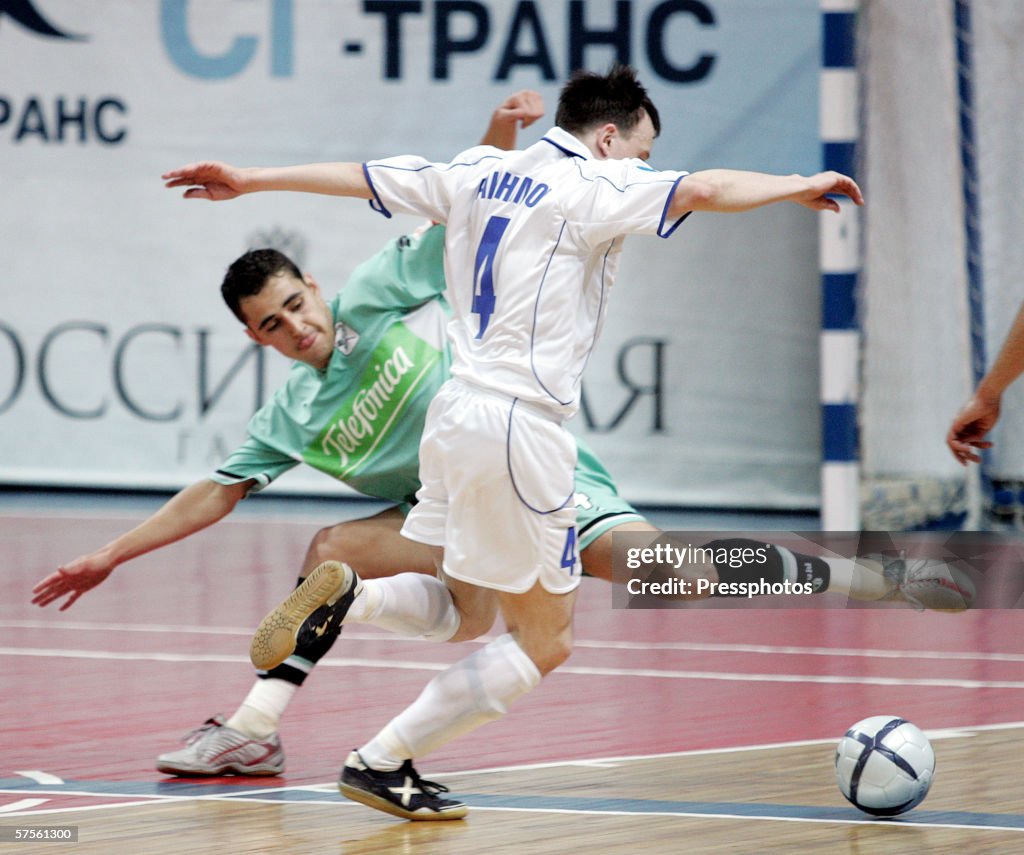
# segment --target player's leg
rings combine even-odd
[[[250,657],[254,665],[269,672],[294,656],[295,645],[304,633],[338,632],[343,624],[367,624],[401,635],[435,642],[460,641],[475,638],[489,629],[497,613],[497,606],[492,597],[468,592],[456,597],[439,578],[419,572],[402,572],[387,578],[365,580],[345,562],[329,560],[316,567],[299,587],[263,619],[254,634],[250,649]],[[441,568],[442,547],[421,543],[420,547],[433,556],[435,566]]]
[[[509,631],[434,677],[412,704],[391,720],[375,737],[348,756],[338,786],[344,795],[370,806],[408,819],[449,819],[465,814],[465,806],[420,787],[412,762],[465,733],[505,714],[513,702],[539,684],[541,677],[562,662],[571,648],[572,608],[580,578],[574,508],[570,503],[575,446],[570,435],[557,423],[492,396],[454,390],[461,399],[458,409],[449,406],[436,429],[424,433],[438,438],[444,462],[445,500],[435,528],[422,502],[412,511],[404,529],[406,534],[445,542],[444,567],[446,580],[457,597],[467,590],[487,589],[499,603]],[[425,439],[420,458],[431,451]]]
[[[405,515],[401,508],[393,507],[367,518],[347,521],[320,530],[313,538],[306,552],[298,585],[318,566],[328,560],[341,561],[358,570],[360,577],[367,580],[389,577],[404,571],[411,571],[431,576],[436,572],[434,555],[430,548],[401,537],[400,532]],[[322,606],[307,618],[296,633],[294,651],[276,667],[258,672],[258,678],[247,697],[227,722],[229,726],[255,738],[275,733],[282,716],[295,691],[300,687],[315,665],[331,648],[339,636],[341,624],[329,606]]]
[[[665,595],[668,599],[698,599],[713,595],[711,586],[698,587],[698,581],[756,584],[762,581],[772,584],[786,581],[807,583],[815,593],[831,592],[866,601],[902,598],[918,608],[953,609],[969,606],[974,599],[974,585],[970,576],[954,564],[932,559],[901,559],[897,557],[867,556],[852,558],[804,554],[776,544],[732,538],[701,545],[736,549],[733,554],[766,548],[765,560],[716,563],[692,562],[679,567],[653,565],[647,581],[660,582],[675,577],[690,580],[689,594]],[[587,575],[613,581],[612,533],[618,532],[651,532],[651,546],[663,541],[669,545],[679,545],[676,538],[663,534],[618,494],[614,480],[595,453],[578,438],[578,458],[575,471],[577,523],[583,569]]]
[[[743,553],[759,555],[758,559],[702,564],[685,564],[681,567],[651,565],[646,579],[658,582],[676,576],[692,581],[691,594],[667,598],[698,599],[708,596],[726,596],[709,587],[700,595],[695,583],[700,577],[715,583],[754,585],[761,583],[776,584],[785,582],[807,584],[815,594],[836,593],[860,601],[902,600],[919,609],[957,611],[970,607],[976,594],[971,576],[954,564],[938,559],[871,555],[850,557],[814,555],[793,550],[781,545],[743,538],[725,538],[694,545],[737,556]],[[582,551],[583,566],[588,575],[613,581],[612,536],[614,532],[652,531],[650,545],[664,544],[680,546],[679,536],[666,534],[645,523],[627,523],[604,531]]]
[[[340,631],[340,621],[333,623],[328,608],[313,613],[296,634],[294,651],[276,667],[257,672],[258,677],[245,699],[228,719],[216,715],[188,737],[186,747],[158,756],[157,768],[165,773],[190,776],[234,774],[258,775],[279,774],[284,769],[284,756],[277,730],[282,717],[294,695],[319,660],[331,649]],[[307,550],[299,583],[324,560],[339,560],[353,565],[366,580],[382,579],[408,570],[420,574],[424,584],[417,584],[413,575],[391,597],[400,610],[412,599],[414,615],[423,611],[418,601],[428,604],[449,596],[443,584],[436,580],[436,552],[432,547],[403,538],[400,533],[405,514],[401,508],[390,508],[372,517],[343,522],[319,531]],[[467,623],[466,631],[486,631],[497,607],[483,608],[479,604],[472,606],[480,617]],[[434,614],[446,608],[443,602],[431,610]]]
[[[544,676],[566,660],[572,648],[572,615],[576,591],[552,595],[538,582],[524,594],[496,593],[508,631],[433,678],[414,702],[390,721],[372,740],[348,755],[338,786],[346,796],[374,808],[408,819],[450,819],[465,816],[466,807],[456,800],[440,799],[433,783],[421,781],[412,764],[413,758],[425,756],[456,738],[504,715],[515,701],[536,687]],[[456,589],[467,583],[450,580]]]
[[[651,542],[655,542],[663,533],[645,519],[641,513],[620,496],[613,478],[598,457],[582,439],[577,438],[578,456],[574,474],[575,480],[574,500],[581,562],[583,574],[613,582],[613,533],[647,533]],[[672,577],[681,577],[695,582],[699,577],[717,581],[717,574],[712,563],[701,563],[683,568],[651,567],[651,582]],[[675,595],[672,599],[697,599],[697,593]],[[695,584],[690,590],[696,592]]]

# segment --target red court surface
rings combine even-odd
[[[898,605],[875,608],[810,608],[696,608],[613,610],[610,584],[585,579],[578,601],[575,654],[504,719],[453,742],[419,764],[424,774],[838,739],[850,724],[870,714],[899,714],[931,732],[1024,721],[1024,639],[1016,610],[951,614],[919,613]],[[186,541],[130,563],[64,613],[30,605],[31,586],[61,563],[100,545],[142,518],[140,514],[94,516],[8,511],[0,519],[5,571],[0,577],[0,650],[4,658],[0,714],[3,722],[0,780],[34,775],[95,784],[88,792],[40,795],[0,788],[0,818],[81,805],[99,797],[102,782],[168,782],[153,768],[156,755],[177,747],[184,734],[215,713],[231,714],[255,679],[247,655],[252,628],[291,587],[307,541],[326,520],[247,517],[229,520]],[[347,751],[364,741],[417,694],[433,672],[465,654],[465,647],[399,640],[371,629],[350,626],[296,696],[281,727],[289,767],[282,778],[218,780],[251,790],[333,783]],[[703,781],[694,781],[682,798],[714,800]]]

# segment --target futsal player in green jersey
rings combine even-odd
[[[315,279],[274,249],[248,252],[231,265],[222,285],[223,296],[251,339],[295,361],[287,381],[249,421],[247,438],[211,476],[185,488],[140,525],[106,545],[60,567],[36,585],[33,602],[44,607],[66,596],[62,610],[107,578],[121,563],[187,537],[227,516],[242,499],[304,462],[368,495],[393,503],[392,507],[372,517],[342,522],[316,533],[299,570],[302,579],[324,560],[345,561],[366,581],[412,570],[431,575],[437,571],[429,548],[400,536],[406,510],[418,487],[418,447],[428,403],[449,374],[443,268],[444,227],[433,226],[393,241],[355,270],[345,287],[328,303]],[[233,716],[210,718],[181,749],[159,756],[156,767],[165,773],[194,776],[223,774],[268,775],[283,772],[285,762],[277,727],[292,696],[339,635],[336,625],[325,632],[326,614],[317,611],[299,629],[294,652],[279,666],[259,674],[252,688]],[[576,478],[578,544],[584,573],[611,581],[612,531],[649,531],[653,540],[660,533],[618,494],[613,480],[593,453],[580,441]],[[818,589],[837,591],[862,599],[879,599],[899,590],[900,582],[850,560],[811,558],[773,547],[767,563],[739,569],[710,565],[697,569],[713,581],[756,579],[781,580],[800,572],[818,581]],[[543,112],[534,93],[518,93],[498,108],[486,139],[511,147],[517,121],[527,124]],[[486,632],[494,613],[480,615],[435,639],[456,641]],[[425,625],[437,623],[429,612],[422,617]]]

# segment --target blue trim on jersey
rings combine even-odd
[[[575,157],[582,159],[587,159],[584,155],[579,152],[574,151],[544,136],[541,141],[546,142],[550,144],[568,156]]]
[[[513,398],[509,411],[506,441],[506,463],[510,481],[517,496],[528,509],[540,515],[548,515],[556,512],[566,507],[572,500],[575,494],[575,480],[569,494],[558,507],[548,510],[541,510],[532,506],[523,496],[516,483],[511,464],[511,447],[512,425],[514,410],[520,399]]]
[[[664,227],[669,208],[679,184],[686,176],[680,176],[674,183],[666,201],[657,233],[657,237],[666,238],[670,237],[683,221],[689,216],[692,211],[688,211],[679,218],[668,230],[663,232]]]
[[[381,162],[364,163],[364,170],[371,168],[387,169],[408,172],[420,172],[429,169],[435,169],[446,172],[456,167],[476,166],[478,164],[490,159],[499,160],[504,160],[505,151],[500,154],[486,154],[473,161],[455,162],[440,164],[427,162],[418,167],[414,168]]]
[[[416,168],[405,167],[378,162],[372,163],[364,162],[362,166],[365,177],[374,196],[374,200],[369,201],[370,207],[390,219],[393,215],[386,207],[380,197],[370,177],[370,168],[390,169],[407,172],[419,172],[429,169],[438,169],[445,172],[455,167],[475,166],[488,159],[502,160],[504,155],[488,154],[480,157],[476,160],[469,162],[457,162],[441,165],[433,163],[428,163]]]
[[[374,198],[368,201],[371,209],[381,214],[390,219],[393,216],[383,203],[370,176],[368,164],[365,161],[362,165],[364,176]]]
[[[538,384],[549,397],[562,406],[566,406],[572,403],[573,399],[562,401],[548,389],[536,371],[534,357],[535,342],[540,299],[550,265],[567,225],[567,221],[563,220],[563,222],[544,269],[536,295],[531,333],[530,353],[531,371]]]
[[[607,275],[606,271],[608,259],[617,241],[621,241],[621,238],[616,238],[611,241],[602,259],[601,288],[600,299],[597,317],[601,319],[604,309]],[[575,378],[578,383],[581,380],[597,342],[598,338],[598,325],[595,325],[593,337],[580,371]]]
[[[669,179],[660,179],[656,181],[646,181],[628,182],[620,187],[611,179],[604,175],[598,175],[594,177],[584,175],[581,166],[577,163],[576,165],[582,180],[591,182],[604,181],[610,184],[617,192],[624,193],[633,186],[644,186],[661,183],[668,183]],[[684,175],[672,180],[672,187],[669,192],[671,194],[680,180],[686,175]]]

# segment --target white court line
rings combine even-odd
[[[574,639],[574,647],[601,650],[619,650],[640,652],[663,651],[729,653],[756,655],[795,655],[895,659],[912,659],[952,661],[1024,662],[1024,654],[1012,653],[860,648],[838,648],[811,646],[769,645],[687,642],[642,642],[607,640]],[[251,637],[253,629],[244,627],[159,624],[129,624],[79,621],[9,620],[0,619],[0,629],[37,629],[71,631],[133,632],[142,633],[215,635]],[[392,641],[396,643],[411,643],[434,644],[421,639],[411,638],[398,639],[386,633],[368,633],[346,629],[342,640],[361,641]],[[486,644],[493,640],[493,636],[481,636],[472,643]]]
[[[432,772],[431,777],[500,773],[512,771],[524,771],[582,765],[596,762],[610,764],[724,754],[729,754],[831,744],[835,745],[840,740],[838,736],[830,739],[798,740],[725,747],[687,750],[650,754],[622,755],[581,760],[551,761],[542,763],[489,767],[458,772]],[[985,732],[1024,728],[1024,721],[958,727],[925,731],[929,738],[966,738],[981,732]]]
[[[7,816],[14,816],[21,815],[21,811],[27,811],[32,808],[45,803],[50,799],[23,799],[7,805],[0,806],[0,814]]]
[[[735,682],[800,683],[837,685],[908,686],[923,688],[992,689],[1024,689],[1024,682],[959,679],[838,675],[809,675],[751,672],[735,672],[571,666],[559,667],[558,673],[564,675],[693,680],[709,680]],[[247,657],[237,655],[86,650],[51,648],[32,648],[0,647],[0,656],[85,659],[115,661],[140,661],[174,663],[250,663]],[[452,663],[408,660],[364,658],[325,658],[318,663],[318,667],[358,667],[405,670],[440,671],[447,669]]]
[[[742,814],[676,811],[631,811],[530,807],[509,807],[470,805],[471,812],[507,812],[514,813],[634,817],[638,819],[657,816],[678,818],[739,820],[754,821],[881,826],[882,822],[875,818],[866,816],[862,819],[824,818],[792,816],[750,816]],[[22,816],[34,817],[66,813],[78,813],[129,808],[184,801],[241,801],[248,803],[280,806],[290,804],[298,806],[319,805],[335,808],[354,808],[363,806],[344,799],[311,799],[292,802],[285,802],[279,799],[247,797],[239,799],[241,794],[218,794],[209,796],[166,796],[134,797],[135,801],[68,808],[30,810],[3,814],[3,818]],[[958,829],[977,831],[1008,831],[1020,833],[1024,830],[1020,826],[975,825],[959,823],[917,822],[912,820],[913,813],[901,816],[897,822],[885,822],[883,827],[895,829],[903,828]]]
[[[0,509],[0,521],[8,519],[26,519],[36,521],[41,519],[68,520],[87,522],[91,520],[137,522],[145,520],[173,496],[170,491],[165,498],[155,499],[144,508],[136,511],[114,508],[103,510],[92,509],[85,512],[69,508],[52,509],[42,508],[37,510],[30,508],[11,510]],[[286,511],[256,510],[242,511],[219,521],[219,526],[266,524],[303,526],[322,525],[327,521],[343,522],[349,519],[355,520],[365,518],[357,516],[340,519],[328,508],[322,514],[298,509],[292,514]],[[381,503],[370,501],[366,503],[367,516],[377,513]],[[351,501],[351,497],[342,497],[342,501]]]
[[[15,770],[13,774],[29,778],[40,784],[59,785],[64,783],[62,778],[40,770]]]

